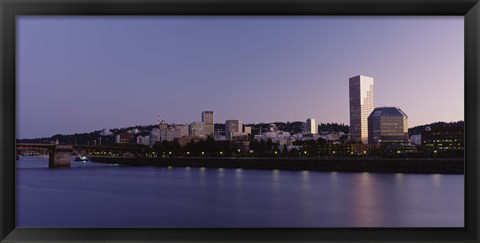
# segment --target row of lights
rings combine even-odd
[[[190,152],[188,151],[185,153],[188,155],[190,155]],[[221,151],[218,153],[221,155],[223,155],[223,152]],[[173,153],[171,151],[167,153],[170,155]],[[201,154],[203,155],[206,153],[202,151]],[[240,149],[238,149],[238,152],[240,152]],[[153,152],[153,155],[155,155],[155,152]]]

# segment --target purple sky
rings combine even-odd
[[[177,16],[149,17],[39,17],[23,16],[17,18],[17,137],[28,138],[86,132],[103,129],[157,123],[159,115],[169,123],[188,123],[200,120],[202,110],[213,110],[216,124],[229,119],[239,119],[247,123],[302,120],[313,117],[319,122],[349,123],[348,78],[360,74],[375,77],[375,106],[399,106],[409,117],[409,127],[439,121],[456,121],[464,119],[464,17],[265,17],[181,17]]]

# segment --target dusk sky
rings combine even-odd
[[[229,119],[238,119],[246,123],[304,120],[311,117],[320,122],[335,122],[349,124],[349,78],[361,74],[375,78],[375,106],[398,106],[408,115],[409,127],[440,121],[450,122],[464,119],[464,17],[345,17],[341,16],[279,17],[226,16],[204,17],[171,16],[155,17],[83,17],[22,16],[17,19],[17,138],[47,137],[57,134],[83,133],[103,129],[156,124],[159,116],[169,123],[188,123],[201,120],[201,111],[214,110],[215,123],[223,123]]]

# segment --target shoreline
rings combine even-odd
[[[214,157],[183,157],[161,158],[135,158],[113,157],[90,157],[91,161],[96,163],[119,164],[131,166],[152,166],[195,167],[218,168],[270,169],[289,170],[335,171],[344,172],[371,172],[394,173],[414,173],[437,174],[464,174],[464,159],[460,158],[450,159],[433,158],[418,159],[414,158],[392,159],[323,159],[309,158],[305,159],[291,158],[267,158],[233,157],[226,158]]]

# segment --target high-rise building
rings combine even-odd
[[[214,132],[214,120],[213,111],[203,111],[202,114],[202,121],[204,124],[205,134],[208,136],[213,136]]]
[[[406,114],[400,109],[396,107],[378,107],[380,108],[375,108],[368,118],[369,133],[368,138],[369,144],[382,143],[403,143],[408,141],[408,118]]]
[[[307,132],[310,134],[317,134],[318,132],[318,127],[316,123],[316,119],[314,118],[310,118],[306,120]]]
[[[238,120],[227,120],[225,123],[225,133],[236,132],[242,132],[242,122]]]
[[[227,139],[231,139],[234,136],[238,135],[238,134],[243,132],[243,124],[241,121],[237,120],[227,120],[225,123],[225,135]]]
[[[350,100],[349,104],[350,108],[350,135],[353,140],[363,142],[365,145],[368,141],[368,117],[372,112],[374,108],[374,78],[361,75],[349,78],[349,94]]]
[[[202,122],[194,122],[189,125],[189,135],[192,136],[205,136],[205,130],[204,123]]]

